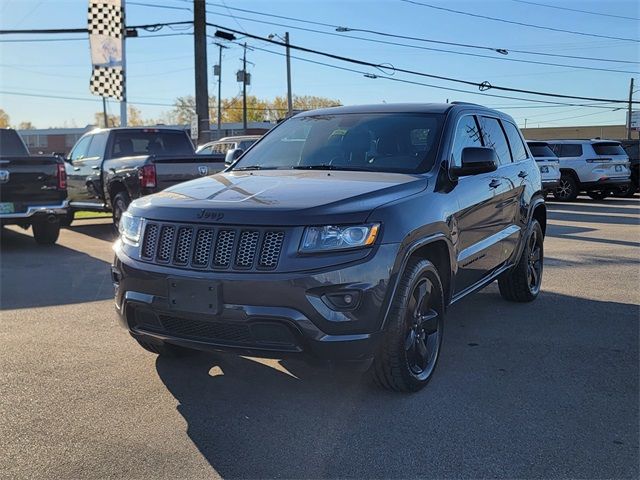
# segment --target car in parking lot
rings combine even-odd
[[[560,178],[560,172],[559,159],[551,149],[547,143],[542,141],[527,141],[527,144],[537,164],[541,174],[542,185],[545,195],[553,190],[558,186]]]
[[[560,182],[554,193],[555,199],[563,201],[573,201],[581,191],[585,191],[592,199],[601,200],[617,192],[621,189],[626,189],[630,182],[630,176],[629,159],[620,142],[611,140],[591,139],[593,140],[548,140],[548,143],[555,154],[559,157],[561,175]]]
[[[221,138],[220,140],[210,142],[200,146],[196,149],[196,153],[200,155],[222,154],[227,165],[231,163],[263,136],[259,135],[246,135],[244,136],[234,136]]]
[[[122,323],[143,348],[160,355],[179,355],[195,350],[219,350],[258,357],[306,355],[326,360],[368,362],[373,379],[383,387],[399,391],[417,391],[431,379],[440,353],[446,308],[497,279],[504,299],[528,303],[539,295],[543,271],[543,241],[546,228],[546,212],[539,169],[512,117],[475,104],[391,104],[323,109],[299,114],[281,123],[223,173],[191,181],[132,202],[122,219],[112,270],[116,306]]]
[[[618,196],[630,197],[640,190],[640,140],[636,139],[637,140],[622,140],[621,143],[629,158],[631,172],[630,177],[631,182],[628,188],[621,188]]]

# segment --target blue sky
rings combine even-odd
[[[630,77],[636,77],[636,88],[640,88],[639,73],[620,73],[575,69],[574,65],[638,72],[640,65],[514,54],[504,56],[493,52],[394,39],[386,40],[493,57],[481,58],[370,42],[300,30],[295,27],[334,32],[331,28],[230,10],[224,5],[330,24],[461,43],[522,50],[640,62],[640,43],[543,30],[461,15],[395,0],[288,1],[208,0],[208,21],[261,36],[290,32],[291,43],[376,63],[504,86],[582,96],[627,99]],[[61,35],[0,35],[0,107],[10,115],[13,124],[28,120],[41,128],[53,126],[84,126],[92,121],[94,113],[101,110],[101,99],[89,94],[90,59],[87,35],[69,34]],[[293,93],[331,97],[345,104],[396,102],[462,100],[494,106],[511,114],[521,126],[543,126],[624,124],[625,110],[569,106],[548,106],[522,101],[448,91],[365,76],[293,59]],[[172,107],[140,103],[172,104],[175,97],[194,93],[192,35],[143,38],[148,32],[127,41],[128,100],[142,111],[144,117],[157,117]],[[509,0],[448,1],[420,0],[424,3],[492,17],[602,35],[640,39],[639,21],[568,11]],[[87,0],[0,0],[0,29],[86,28]],[[266,98],[286,94],[285,59],[281,56],[255,50],[247,52],[252,76],[251,94]],[[192,19],[189,0],[128,0],[127,5],[127,25]],[[640,3],[636,0],[572,1],[531,0],[535,3],[640,18]],[[240,88],[234,73],[240,68],[242,49],[233,45],[223,56],[223,98],[238,95]],[[397,73],[393,77],[478,93],[477,88]],[[306,53],[292,53],[299,57],[380,74],[372,68],[354,66]],[[561,67],[513,62],[505,58],[560,63]],[[283,48],[247,39],[247,44],[283,53]],[[217,61],[218,48],[209,44],[208,59],[210,70]],[[82,38],[77,41],[15,42],[9,40],[40,39]],[[217,93],[216,79],[209,73],[209,94]],[[534,96],[493,91],[487,93],[542,99]],[[378,39],[383,37],[354,32],[350,35]],[[118,113],[118,104],[110,101],[109,112]],[[190,32],[165,29],[155,34]],[[143,7],[142,3],[174,8]],[[287,26],[267,25],[262,20]],[[57,99],[50,96],[71,97],[75,99]]]

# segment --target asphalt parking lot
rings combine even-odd
[[[159,359],[143,350],[116,324],[109,271],[113,236],[106,220],[84,220],[63,231],[57,247],[37,247],[28,232],[5,228],[1,241],[0,421],[0,477],[13,478],[311,478],[327,477],[378,478],[400,477],[463,478],[639,478],[640,198],[550,204],[543,292],[533,305],[512,304],[502,301],[494,285],[454,306],[448,314],[442,357],[434,379],[426,389],[415,395],[392,394],[362,382],[356,374],[289,361],[267,361],[206,354],[183,360]]]

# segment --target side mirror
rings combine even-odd
[[[244,152],[244,150],[240,148],[236,148],[228,151],[227,152],[225,158],[225,165],[230,165],[236,161]]]
[[[450,171],[456,177],[481,174],[496,171],[499,161],[496,153],[493,148],[483,147],[467,147],[462,150],[461,159],[461,166],[457,167],[452,167]]]

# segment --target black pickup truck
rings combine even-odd
[[[18,225],[26,229],[32,227],[35,240],[40,244],[54,244],[58,238],[60,227],[60,220],[67,216],[67,204],[66,177],[64,165],[61,159],[55,157],[39,156],[30,156],[28,150],[17,132],[11,129],[0,129],[0,225]]]
[[[118,224],[121,216],[132,200],[148,194],[157,192],[181,182],[216,173],[224,168],[224,155],[196,155],[192,143],[185,131],[167,128],[113,128],[92,130],[80,138],[66,160],[69,191],[70,212],[64,224],[70,225],[75,211],[83,210],[113,213],[114,224]]]

